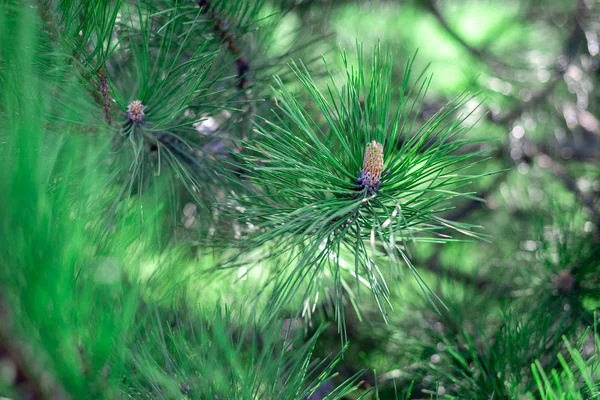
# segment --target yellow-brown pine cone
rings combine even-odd
[[[364,159],[363,165],[362,184],[371,188],[377,188],[380,184],[380,180],[383,167],[383,146],[375,140],[367,144]]]

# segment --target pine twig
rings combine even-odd
[[[100,87],[100,92],[102,96],[102,104],[105,115],[106,122],[110,125],[112,125],[113,119],[112,120],[111,107],[112,103],[110,98],[109,91],[108,79],[102,70],[98,70],[98,75],[100,79],[101,86]]]
[[[247,57],[243,55],[239,48],[235,43],[229,32],[227,23],[222,19],[219,16],[214,7],[210,12],[210,18],[214,21],[213,30],[217,32],[222,41],[226,44],[229,51],[236,57],[235,62],[237,73],[240,80],[238,84],[238,89],[244,89],[249,85],[248,74],[250,67]],[[210,0],[198,0],[197,4],[201,9],[201,13],[207,15],[211,8],[211,4]]]
[[[97,84],[94,82],[93,75],[87,73],[83,70],[83,66],[80,58],[77,53],[73,53],[73,59],[77,61],[77,70],[82,77],[87,81],[87,88],[90,92],[95,102],[103,108],[106,122],[111,126],[113,121],[111,112],[112,102],[109,93],[109,86],[107,77],[102,70],[97,71],[100,81],[100,91],[101,96],[98,95]],[[50,38],[55,45],[61,45],[60,40],[64,33],[57,28],[55,18],[53,17],[52,2],[47,0],[38,0],[38,9],[41,19],[43,20]],[[92,51],[89,47],[90,45],[88,42],[85,48],[91,55]]]

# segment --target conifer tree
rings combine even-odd
[[[3,2],[0,11],[0,398],[378,399],[383,398],[593,398],[599,395],[596,318],[599,297],[598,112],[596,104],[599,62],[597,17],[600,5],[582,0],[573,5],[531,0],[519,6],[426,0],[354,2],[238,0],[32,0]],[[494,23],[468,30],[470,6]],[[450,64],[438,57],[458,53]],[[416,40],[420,34],[432,35],[430,41]]]

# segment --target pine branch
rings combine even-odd
[[[585,18],[587,7],[584,1],[580,0],[572,17],[574,24],[572,31],[565,43],[562,54],[557,59],[553,76],[549,84],[532,97],[532,100],[524,104],[522,103],[517,106],[502,117],[498,118],[491,118],[491,121],[500,125],[509,125],[521,116],[525,111],[538,105],[545,101],[551,94],[554,90],[567,67],[574,57],[574,49],[577,49],[582,38],[581,33],[581,27]],[[555,177],[562,183],[565,188],[573,193],[580,203],[584,205],[592,215],[594,219],[594,223],[600,230],[600,211],[597,209],[594,201],[582,192],[580,191],[574,178],[569,175],[564,167],[528,139],[524,138],[522,140],[529,150],[529,156],[541,157],[541,165],[550,169]]]
[[[500,125],[509,125],[523,115],[523,113],[543,103],[553,92],[575,56],[574,52],[585,37],[581,35],[581,25],[584,19],[586,7],[584,1],[579,0],[577,8],[571,18],[574,24],[571,34],[567,38],[560,54],[556,59],[553,72],[549,82],[545,87],[534,94],[528,102],[521,102],[503,116],[495,116],[490,111],[488,114],[488,119],[493,122]]]
[[[292,69],[327,123],[327,128],[321,128],[294,94],[278,79],[278,101],[280,112],[275,122],[266,122],[256,128],[256,140],[246,145],[253,153],[246,155],[244,168],[256,190],[256,195],[235,200],[246,209],[242,217],[259,229],[243,244],[252,248],[271,242],[279,243],[281,251],[292,257],[292,265],[282,278],[286,282],[278,286],[273,311],[285,304],[306,284],[304,298],[312,297],[319,286],[322,270],[330,268],[335,271],[336,310],[342,310],[342,293],[349,289],[344,276],[363,283],[371,289],[385,319],[389,291],[378,265],[381,260],[395,269],[407,264],[427,296],[431,293],[409,259],[406,243],[422,240],[446,241],[450,237],[436,234],[450,229],[468,236],[480,237],[472,225],[448,221],[436,215],[441,204],[466,195],[455,191],[474,176],[465,175],[465,170],[476,163],[476,154],[457,155],[456,150],[469,143],[461,126],[466,116],[453,120],[456,110],[470,97],[464,93],[444,107],[407,140],[402,133],[413,130],[412,112],[419,107],[430,80],[422,79],[413,87],[408,83],[413,60],[408,62],[400,94],[405,97],[398,108],[392,106],[391,99],[396,96],[391,79],[392,60],[375,46],[371,72],[359,58],[359,69],[353,68],[343,54],[348,82],[339,90],[332,75],[328,93],[320,91],[304,65],[293,65]]]
[[[222,41],[226,44],[228,49],[235,57],[235,64],[239,80],[238,85],[238,89],[244,89],[249,86],[248,74],[250,67],[247,57],[243,55],[239,47],[235,43],[231,34],[230,35],[228,24],[221,18],[219,16],[215,7],[212,7],[210,0],[198,0],[197,4],[201,9],[202,14],[208,15],[210,9],[210,16],[213,21],[213,29],[219,36]]]
[[[106,76],[102,70],[98,70],[98,75],[100,79],[100,92],[102,96],[102,104],[105,116],[105,119],[108,125],[112,125],[113,121],[111,110],[112,105],[112,101],[109,94],[109,87],[108,80]]]
[[[555,73],[548,84],[544,88],[533,94],[529,101],[520,103],[502,116],[496,116],[491,112],[487,112],[488,120],[498,125],[508,126],[521,117],[525,112],[530,110],[543,103],[551,95],[558,84],[562,75],[558,73]]]
[[[94,71],[90,71],[86,69],[89,63],[85,58],[91,56],[94,64],[98,66],[99,62],[98,51],[94,51],[90,48],[91,42],[85,42],[85,38],[89,39],[89,32],[81,33],[80,41],[83,41],[80,48],[72,47],[67,40],[69,35],[64,26],[60,29],[58,21],[56,16],[59,11],[51,0],[39,0],[37,1],[40,16],[43,21],[53,45],[72,50],[72,58],[67,58],[67,65],[71,65],[74,60],[76,69],[79,75],[86,83],[86,87],[97,105],[103,108],[106,123],[111,126],[113,122],[112,111],[112,100],[110,97],[108,80],[103,70],[99,68],[96,73],[100,81],[100,88],[94,78]],[[62,19],[74,17],[62,15]],[[81,49],[85,52],[86,56],[80,53]],[[98,45],[103,47],[103,42]],[[93,7],[92,2],[88,6]]]

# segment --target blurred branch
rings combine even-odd
[[[532,97],[531,101],[519,104],[514,108],[503,116],[497,118],[491,117],[489,120],[498,125],[509,125],[517,119],[521,117],[524,112],[544,102],[552,93],[566,70],[572,61],[581,42],[585,37],[582,33],[581,26],[586,15],[587,6],[585,5],[584,1],[580,0],[572,18],[574,22],[574,26],[563,47],[563,51],[557,59],[553,76],[549,84]],[[595,202],[579,189],[575,179],[571,177],[562,165],[540,149],[536,144],[529,140],[522,139],[528,148],[530,156],[535,156],[540,158],[539,165],[550,169],[555,177],[562,183],[564,187],[573,193],[578,200],[593,216],[595,225],[600,229],[600,212],[596,208]]]
[[[584,37],[581,32],[581,25],[585,15],[586,5],[580,0],[572,18],[574,22],[573,30],[567,39],[561,53],[557,58],[554,72],[550,81],[545,87],[532,96],[530,101],[517,104],[514,108],[502,116],[496,116],[491,112],[487,112],[488,120],[495,124],[504,126],[508,129],[510,125],[527,111],[543,103],[553,92],[574,56],[574,52],[578,47],[580,42]],[[450,26],[437,7],[435,0],[426,0],[424,3],[427,8],[451,37],[471,54],[481,60],[489,64],[492,55],[470,45],[454,30]],[[472,212],[483,207],[486,203],[478,199],[473,199],[462,207],[455,210],[447,215],[447,219],[454,220],[462,219]],[[490,196],[505,178],[507,174],[500,174],[495,181],[486,191],[481,193],[480,197],[484,199]],[[563,173],[558,175],[568,188],[573,186],[567,183],[568,179]],[[497,152],[501,157],[505,157],[503,152]],[[583,200],[580,196],[576,194],[578,199]],[[586,201],[589,207],[590,202]],[[497,60],[492,61],[497,64]]]
[[[502,117],[495,117],[492,113],[488,113],[488,119],[497,124],[506,125],[513,122],[520,117],[524,112],[541,104],[551,95],[572,61],[585,37],[582,31],[581,26],[585,17],[587,8],[582,0],[580,0],[572,17],[574,24],[573,28],[570,34],[567,38],[560,54],[557,58],[552,76],[548,84],[542,89],[533,95],[529,101],[520,103]]]
[[[496,71],[499,68],[510,68],[510,66],[490,53],[475,47],[466,42],[449,24],[440,11],[436,3],[436,0],[426,0],[422,3],[428,11],[434,16],[440,25],[450,37],[473,56],[486,64]]]
[[[563,166],[559,163],[555,161],[548,155],[540,152],[540,156],[544,157],[547,164],[555,177],[560,180],[564,187],[571,191],[582,204],[586,207],[593,217],[596,226],[600,231],[600,211],[596,208],[595,201],[584,193],[578,188],[576,180],[570,176]]]
[[[574,24],[572,31],[566,40],[561,52],[557,59],[551,79],[547,85],[532,96],[529,102],[520,102],[512,109],[501,116],[496,116],[488,111],[488,120],[507,129],[527,111],[536,107],[545,102],[554,91],[577,52],[584,37],[581,27],[585,17],[587,8],[584,2],[580,0],[572,17]],[[538,163],[544,168],[549,168],[556,179],[560,181],[565,188],[572,192],[577,199],[592,215],[595,224],[600,231],[600,212],[596,207],[595,201],[580,190],[575,179],[569,175],[565,168],[560,163],[553,159],[537,145],[524,138],[530,156],[538,157]],[[435,254],[424,263],[426,269],[439,276],[443,276],[482,291],[488,291],[488,288],[498,288],[493,297],[500,298],[511,292],[511,288],[506,286],[498,286],[497,282],[474,276],[452,269],[442,268],[439,262],[439,247]],[[436,5],[434,0],[426,0],[426,4],[428,8],[451,37],[471,54],[484,62],[489,55],[465,42],[449,25],[440,12]],[[448,220],[460,220],[485,206],[485,202],[474,199],[445,215]],[[508,174],[504,173],[497,176],[493,183],[479,196],[483,199],[488,198],[496,189]],[[507,159],[507,153],[501,150],[494,153],[502,159]]]
[[[566,189],[573,193],[578,200],[590,213],[594,219],[594,223],[600,231],[600,212],[596,207],[596,202],[580,190],[575,179],[566,171],[565,167],[549,155],[538,148],[535,143],[523,138],[524,144],[526,147],[526,153],[529,158],[537,157],[539,166],[543,168],[548,168],[552,173],[562,184]]]
[[[466,50],[475,57],[479,59],[483,59],[484,55],[483,51],[468,44],[448,23],[445,18],[441,13],[439,9],[436,4],[436,0],[427,0],[422,3],[428,11],[436,18],[438,22],[447,33],[458,43]]]
[[[486,295],[490,296],[496,299],[501,299],[508,295],[512,290],[512,288],[507,286],[502,285],[496,280],[489,279],[482,276],[477,276],[454,269],[442,268],[439,258],[440,250],[438,246],[433,255],[422,265],[429,271],[439,276],[459,282],[465,285],[486,293]]]
[[[444,215],[444,218],[453,221],[461,220],[473,212],[483,208],[487,205],[486,200],[494,193],[501,183],[505,181],[507,174],[505,173],[498,173],[493,182],[483,191],[478,193],[479,198],[470,200],[461,207],[453,210]]]
[[[520,117],[526,110],[532,108],[546,100],[554,90],[561,77],[564,73],[572,61],[581,42],[585,37],[582,33],[581,26],[585,17],[587,8],[584,2],[580,0],[573,16],[574,26],[571,33],[565,43],[562,54],[558,57],[553,77],[549,84],[542,90],[535,95],[530,102],[520,104],[503,117],[490,120],[495,123],[504,125],[509,124]],[[553,174],[563,185],[567,189],[573,193],[578,200],[591,214],[594,219],[595,224],[600,230],[600,211],[596,208],[595,201],[589,197],[578,188],[576,180],[568,174],[564,166],[555,160],[549,155],[541,150],[535,143],[527,139],[523,138],[524,144],[528,147],[530,156],[535,156],[539,158],[539,165],[545,168],[549,168]]]
[[[496,116],[492,113],[488,111],[488,120],[499,125],[509,125],[513,122],[518,119],[527,111],[541,104],[551,95],[558,83],[561,75],[555,74],[548,85],[533,95],[529,101],[525,102],[521,102],[511,110],[502,116]]]
[[[50,372],[41,368],[38,362],[33,359],[40,354],[34,355],[33,351],[10,330],[11,320],[11,315],[4,300],[0,297],[0,337],[0,363],[3,368],[1,377],[10,379],[9,384],[12,384],[18,393],[23,395],[23,398],[32,399],[46,398],[50,399],[65,400],[70,398],[64,389],[55,381]]]

